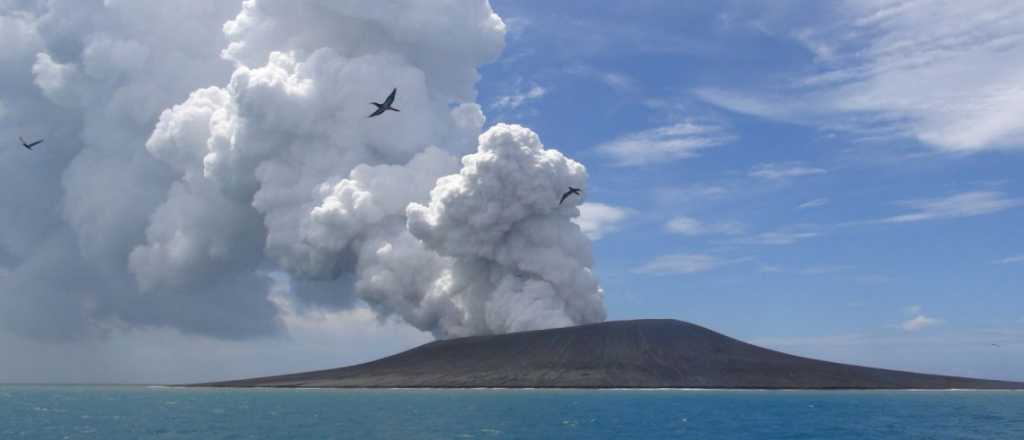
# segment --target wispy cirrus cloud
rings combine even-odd
[[[888,276],[876,273],[858,274],[857,266],[850,264],[817,264],[800,267],[788,268],[778,264],[762,264],[757,270],[762,273],[776,273],[792,275],[812,276],[835,275],[843,275],[845,279],[850,279],[859,283],[870,284],[879,284],[893,280]]]
[[[819,199],[814,199],[803,203],[797,206],[797,209],[806,209],[815,208],[827,205],[831,201],[827,198],[817,198]]]
[[[817,275],[825,275],[851,271],[855,268],[851,265],[814,265],[799,270],[798,273],[802,275],[808,275],[812,276]]]
[[[788,100],[781,96],[768,96],[758,93],[745,93],[737,90],[709,87],[702,87],[690,91],[696,98],[713,105],[733,112],[755,116],[773,120],[788,122],[804,122],[813,114],[816,107],[807,101]]]
[[[596,150],[623,166],[636,166],[691,158],[699,155],[702,151],[722,145],[735,140],[735,135],[721,125],[699,122],[692,119],[668,125],[628,134],[597,146]]]
[[[736,260],[724,259],[716,256],[704,254],[671,254],[659,256],[641,266],[633,269],[633,273],[656,275],[678,275],[693,274],[715,270],[722,267],[743,260]]]
[[[630,76],[621,72],[600,70],[591,66],[582,64],[568,68],[565,72],[577,76],[598,81],[618,92],[626,92],[633,91],[638,89],[638,85],[636,80]]]
[[[635,89],[637,87],[636,82],[633,78],[625,74],[617,72],[604,72],[599,74],[599,79],[611,88],[621,91],[626,91]]]
[[[908,223],[933,220],[961,218],[993,214],[1024,205],[1024,199],[1018,198],[1012,198],[1001,192],[995,191],[970,191],[951,195],[946,197],[927,199],[910,200],[899,203],[910,208],[909,212],[877,220],[876,223]]]
[[[781,273],[806,276],[812,276],[831,275],[843,273],[849,273],[855,270],[856,266],[850,265],[822,264],[806,266],[801,268],[788,269],[780,265],[774,264],[766,264],[759,267],[759,272],[766,273]],[[857,277],[859,281],[863,277]]]
[[[547,89],[536,84],[525,90],[521,90],[509,95],[500,96],[491,104],[491,108],[495,110],[515,110],[530,101],[536,100],[544,96],[548,93]]]
[[[573,220],[591,240],[598,240],[606,235],[619,229],[621,225],[630,215],[632,211],[626,208],[617,207],[605,204],[588,202],[579,206],[581,215]]]
[[[671,233],[690,236],[713,235],[734,235],[741,234],[746,231],[746,227],[743,223],[729,221],[725,222],[709,223],[702,222],[696,218],[685,216],[677,216],[668,221],[664,226],[665,230]]]
[[[660,203],[667,204],[690,203],[724,198],[734,192],[734,188],[725,185],[709,184],[693,184],[681,186],[656,188],[654,192],[655,197]]]
[[[773,246],[790,245],[805,240],[821,236],[822,232],[819,228],[808,225],[784,228],[779,230],[759,233],[739,238],[734,243],[752,245],[769,245]]]
[[[698,99],[735,112],[849,132],[869,138],[911,137],[937,150],[952,153],[970,153],[987,150],[1024,148],[1024,120],[1016,115],[1024,114],[1024,77],[1018,74],[1024,67],[1024,9],[1016,2],[1001,0],[982,0],[974,2],[908,2],[896,0],[863,1],[834,2],[829,19],[795,29],[785,20],[769,33],[796,41],[814,55],[811,74],[775,86],[779,94],[767,95],[758,91],[709,87],[693,90]]]
[[[1024,254],[1020,255],[1011,256],[993,261],[993,263],[998,264],[1013,264],[1024,263]]]
[[[799,177],[826,174],[828,171],[824,169],[804,165],[798,162],[787,162],[783,163],[764,163],[756,165],[748,174],[751,177],[775,181]]]

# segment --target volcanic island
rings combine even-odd
[[[608,322],[552,329],[434,341],[401,353],[366,363],[339,368],[267,377],[199,384],[195,386],[223,387],[336,388],[668,388],[737,389],[1024,389],[1024,383],[916,373],[836,363],[795,356],[746,343],[694,324],[671,319],[647,319]]]

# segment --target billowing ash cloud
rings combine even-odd
[[[585,168],[555,150],[545,149],[534,132],[522,127],[499,124],[482,135],[477,153],[464,157],[461,173],[438,179],[428,206],[412,203],[406,209],[409,231],[429,248],[455,260],[443,289],[455,292],[468,313],[465,333],[517,331],[604,320],[602,292],[593,274],[590,242],[571,218],[579,215],[577,197],[567,206],[554,203],[564,187],[584,187],[586,177]]]
[[[485,117],[474,100],[478,65],[495,60],[502,50],[505,27],[486,1],[324,1],[248,0],[239,5],[196,0],[174,3],[54,0],[43,4],[0,8],[0,34],[17,45],[0,49],[4,134],[47,135],[46,148],[30,156],[14,151],[0,152],[0,185],[20,190],[2,194],[4,206],[24,206],[19,212],[0,212],[0,312],[7,327],[26,336],[61,339],[92,336],[114,328],[166,327],[219,337],[242,338],[275,333],[280,329],[280,311],[268,297],[274,270],[289,273],[295,299],[306,307],[347,308],[362,300],[382,317],[396,316],[439,337],[513,331],[604,320],[602,293],[592,272],[590,244],[571,219],[579,214],[575,196],[559,207],[558,198],[566,186],[585,186],[585,168],[556,151],[544,148],[535,134],[522,127],[499,125],[480,135]],[[366,117],[393,87],[398,87],[398,113]]]
[[[5,186],[0,213],[0,244],[9,272],[0,282],[0,320],[3,326],[35,338],[60,339],[91,337],[122,326],[167,326],[225,337],[240,337],[277,332],[276,310],[268,300],[245,292],[269,290],[269,279],[254,272],[235,272],[186,289],[155,288],[143,295],[126,267],[128,253],[144,236],[150,216],[170,188],[174,175],[142,148],[162,110],[198,87],[229,75],[232,65],[220,59],[218,46],[226,44],[219,26],[237,12],[237,5],[197,0],[179,2],[89,1],[55,0],[46,2],[5,2],[0,10],[0,33],[12,33],[0,50],[0,91],[8,111],[0,125],[3,138],[45,137],[47,141],[32,152],[5,147],[0,154],[0,185]]]

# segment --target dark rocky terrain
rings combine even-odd
[[[435,341],[395,355],[355,366],[278,376],[205,384],[201,386],[239,387],[442,387],[685,388],[836,389],[1024,389],[1022,383],[922,374],[849,365],[803,358],[751,345],[693,324],[674,320],[619,321],[556,329]]]

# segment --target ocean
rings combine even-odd
[[[461,439],[909,439],[1024,439],[1024,392],[960,391],[784,391],[694,390],[339,390],[191,389],[131,386],[42,386],[0,385],[0,439]]]

